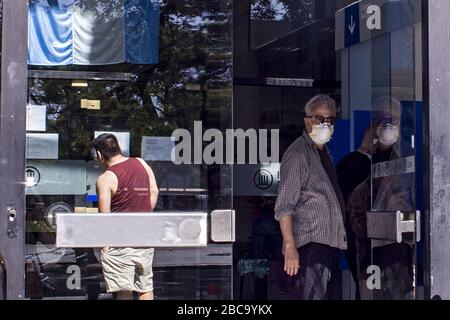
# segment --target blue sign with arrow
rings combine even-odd
[[[360,43],[360,7],[359,3],[357,3],[351,6],[350,6],[345,9],[345,47],[349,47],[356,44]]]

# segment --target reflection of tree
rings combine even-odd
[[[292,22],[297,27],[301,26],[310,22],[314,19],[313,14],[314,7],[313,0],[252,0],[252,19],[270,21],[280,20]]]
[[[94,130],[131,131],[131,155],[140,155],[141,136],[145,135],[154,136],[170,136],[175,127],[190,128],[195,120],[201,120],[206,111],[209,126],[223,128],[230,126],[231,112],[231,54],[230,25],[231,5],[230,1],[218,0],[163,0],[161,4],[160,59],[157,65],[134,65],[126,64],[111,66],[81,66],[60,67],[59,70],[103,71],[133,72],[137,76],[130,82],[89,82],[89,88],[73,88],[70,81],[34,79],[30,81],[30,103],[48,105],[48,128],[50,132],[60,133],[60,159],[79,159],[88,156],[88,145]],[[101,100],[101,111],[80,109],[80,99],[90,99]],[[122,9],[110,7],[96,11],[112,15]],[[117,5],[117,1],[101,2],[109,6]],[[106,16],[104,21],[110,20],[111,16]]]
[[[277,11],[274,5],[272,0],[252,0],[252,8],[251,12],[252,16],[252,19],[257,20],[266,20],[270,21],[275,19],[277,15]]]

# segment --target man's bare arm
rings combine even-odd
[[[111,200],[112,192],[114,185],[116,179],[117,179],[113,173],[107,171],[99,177],[96,184],[97,194],[98,198],[99,212],[104,213],[110,213],[111,209]]]

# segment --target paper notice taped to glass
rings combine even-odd
[[[26,124],[26,130],[29,131],[34,131],[45,132],[46,130],[46,112],[47,108],[46,106],[36,105],[27,105],[27,111],[26,115],[27,119]]]
[[[141,149],[141,156],[144,160],[149,161],[172,161],[172,151],[175,147],[175,142],[172,137],[161,137],[145,136],[142,138]]]

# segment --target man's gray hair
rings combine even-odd
[[[311,116],[314,109],[318,106],[323,105],[327,105],[327,106],[333,113],[337,113],[336,101],[329,96],[324,94],[320,94],[313,97],[306,103],[305,108],[305,112],[307,116]]]
[[[402,106],[401,102],[397,99],[391,96],[384,96],[375,100],[373,106],[374,111],[382,111],[386,109],[387,107],[390,109],[396,108],[396,112],[397,111],[401,112]]]

